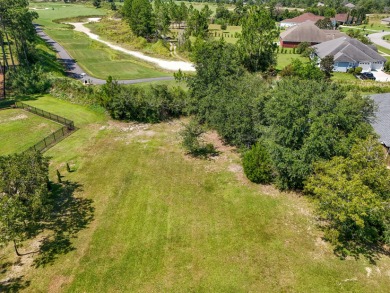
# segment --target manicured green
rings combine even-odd
[[[108,120],[104,115],[89,108],[74,105],[45,96],[29,103],[75,120],[80,129],[45,153],[51,160],[50,171],[52,180],[56,180],[56,169],[60,171],[66,180],[80,184],[81,188],[74,194],[77,198],[93,200],[94,220],[72,240],[74,250],[56,256],[52,264],[40,267],[20,266],[23,277],[17,283],[30,282],[23,292],[276,292],[384,292],[390,287],[390,280],[387,275],[390,268],[390,258],[379,259],[374,266],[364,259],[343,261],[334,256],[331,247],[321,239],[310,203],[304,198],[296,195],[279,193],[271,187],[254,185],[245,180],[239,166],[240,160],[237,154],[226,149],[214,160],[200,160],[187,157],[180,144],[179,133],[182,128],[181,121],[152,125],[125,123]],[[2,268],[0,280],[12,269],[6,262],[16,260],[12,246],[0,251]],[[32,251],[32,244],[26,243],[22,251]],[[66,161],[71,165],[72,173],[66,171]],[[366,268],[373,270],[368,278]],[[34,259],[39,259],[39,255],[34,254]]]
[[[62,126],[52,121],[26,111],[19,109],[7,109],[5,110],[0,110],[0,155],[7,155],[13,153],[19,153],[24,151],[55,131]]]
[[[333,72],[332,75],[331,79],[335,81],[357,81],[357,78],[352,74],[340,72]]]
[[[285,67],[290,64],[293,59],[298,59],[304,62],[308,62],[308,58],[304,57],[303,57],[299,54],[292,54],[292,49],[283,48],[284,51],[288,50],[286,51],[289,53],[281,53],[281,49],[282,49],[280,46],[279,51],[279,52],[277,56],[277,64],[276,69],[281,70]]]
[[[133,79],[166,76],[170,76],[171,74],[156,68],[152,65],[134,58],[129,55],[111,49],[103,44],[92,40],[84,34],[72,30],[68,25],[55,23],[53,20],[82,16],[90,16],[103,15],[107,12],[103,9],[97,9],[75,4],[40,3],[39,7],[50,8],[45,10],[37,10],[40,17],[36,22],[42,26],[47,34],[61,44],[79,64],[85,72],[94,77],[105,79],[110,75],[118,79]]]

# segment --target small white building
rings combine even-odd
[[[382,70],[387,59],[377,53],[375,47],[364,44],[358,40],[348,37],[342,37],[340,38],[324,42],[320,44],[313,46],[315,50],[315,55],[320,60],[327,56],[334,56],[334,71],[341,72],[347,72],[351,68],[361,67],[363,72],[369,72],[373,70]]]

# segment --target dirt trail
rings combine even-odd
[[[162,68],[173,71],[178,71],[179,69],[183,71],[195,71],[195,67],[192,63],[183,61],[170,61],[158,58],[147,56],[140,52],[125,49],[119,46],[107,41],[101,40],[99,36],[91,32],[90,29],[84,26],[85,22],[78,23],[67,23],[74,26],[74,30],[80,32],[85,33],[89,37],[94,40],[98,41],[108,46],[113,49],[146,61],[152,63],[156,64]],[[95,18],[93,19],[89,19],[89,21],[99,21]]]

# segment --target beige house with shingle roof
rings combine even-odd
[[[290,28],[280,34],[280,46],[287,48],[292,48],[296,47],[303,42],[307,42],[314,45],[327,41],[334,39],[339,38],[346,35],[337,30],[323,30],[319,28],[311,21],[307,21],[305,22]]]

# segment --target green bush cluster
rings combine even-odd
[[[263,184],[271,183],[273,179],[273,172],[272,161],[270,155],[267,150],[261,142],[257,142],[252,148],[244,153],[242,161],[245,174],[250,181]]]
[[[120,87],[118,91],[113,94],[108,96],[104,93],[101,94],[103,103],[112,118],[120,120],[145,122],[148,123],[155,123],[179,116],[186,113],[187,102],[186,93],[179,87],[168,88],[166,85],[155,85],[157,86],[143,87]]]
[[[51,85],[51,83],[46,73],[44,73],[43,68],[38,64],[28,67],[19,67],[17,70],[8,72],[8,76],[6,79],[7,87],[11,89],[13,93],[18,94],[29,94],[44,93],[48,91]]]

